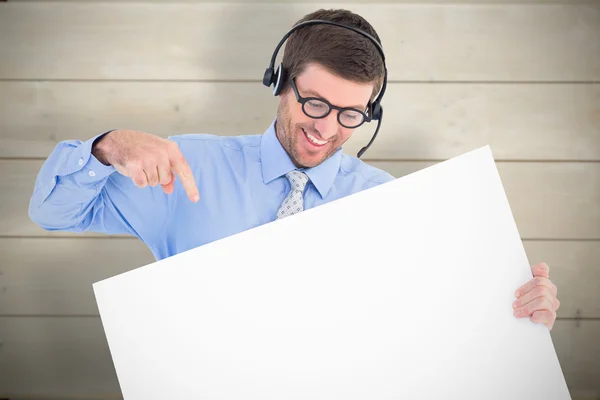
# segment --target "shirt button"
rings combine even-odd
[[[81,166],[82,166],[84,162],[83,159],[84,158],[80,158],[78,162],[78,165]]]
[[[89,171],[89,176],[94,177],[96,174],[94,171]]]

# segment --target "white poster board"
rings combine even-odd
[[[513,316],[514,291],[533,276],[489,147],[484,147],[394,181],[200,247],[94,284],[94,289],[107,339],[125,400],[174,399],[247,400],[528,399],[570,399],[548,328]]]

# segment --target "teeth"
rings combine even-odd
[[[303,129],[302,129],[303,131],[309,139],[312,142],[318,145],[323,145],[327,143],[327,141],[321,141],[317,139],[313,136],[307,132]]]

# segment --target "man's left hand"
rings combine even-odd
[[[515,294],[517,298],[513,304],[514,315],[518,318],[530,317],[531,321],[537,323],[542,323],[551,330],[556,319],[556,311],[561,304],[557,298],[557,288],[549,279],[549,266],[545,263],[541,263],[531,267],[534,278],[529,281],[518,289]]]

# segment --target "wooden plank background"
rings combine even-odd
[[[0,71],[0,77],[13,79],[178,80],[260,81],[276,44],[299,17],[329,4],[283,3],[268,4],[222,3],[94,3],[25,3],[5,3],[0,18],[0,48],[6,49]],[[600,44],[597,39],[597,23],[600,11],[595,4],[388,4],[356,4],[348,4],[376,27],[384,47],[391,81],[446,81],[537,82],[560,81],[581,82],[600,81]],[[343,7],[344,3],[335,3],[335,7]]]
[[[98,310],[91,287],[93,283],[147,264],[154,260],[150,251],[139,240],[128,238],[62,238],[41,238],[5,238],[0,241],[0,253],[6,254],[8,262],[0,270],[2,274],[2,283],[0,287],[0,315],[7,316],[39,315],[44,316],[66,315],[73,316],[99,316]],[[600,256],[600,241],[562,241],[524,240],[524,247],[532,264],[543,260],[549,263],[553,280],[560,290],[561,306],[558,311],[559,317],[566,318],[584,317],[600,319],[600,292],[596,290],[600,279],[600,269],[594,267]]]
[[[600,161],[600,84],[478,83],[389,83],[384,102],[385,115],[380,134],[364,157],[373,160],[407,159],[440,160],[455,156],[489,143],[497,160],[531,160]],[[58,141],[83,137],[80,132],[103,132],[107,127],[134,128],[165,136],[181,133],[212,132],[229,135],[244,133],[262,133],[274,117],[277,101],[261,82],[201,82],[29,81],[0,81],[0,147],[0,157],[46,157]],[[365,145],[375,128],[374,124],[366,124],[356,132],[344,149],[353,156]]]
[[[548,261],[562,303],[551,335],[573,399],[600,399],[600,159],[600,2],[592,1],[475,0],[471,1],[383,1],[372,5],[359,0],[312,3],[277,0],[215,3],[190,0],[174,3],[158,0],[127,2],[82,0],[33,2],[20,0],[0,4],[0,269],[0,396],[15,399],[119,399],[120,392],[90,284],[153,261],[151,253],[137,239],[87,233],[80,235],[44,231],[30,221],[26,212],[34,181],[43,160],[61,139],[85,139],[113,127],[137,129],[160,135],[207,132],[225,135],[262,133],[275,116],[277,100],[260,82],[275,44],[296,20],[318,8],[348,8],[368,18],[381,36],[388,63],[390,82],[383,104],[386,112],[380,135],[363,159],[399,177],[484,145],[490,144],[530,262]],[[369,139],[374,126],[366,126],[357,131],[344,150],[353,156]]]
[[[0,317],[0,336],[4,338],[3,355],[0,359],[0,371],[8,371],[0,376],[0,386],[10,393],[24,393],[16,399],[36,399],[45,398],[68,399],[118,399],[120,392],[109,351],[99,318],[50,318],[32,317],[14,318]],[[553,342],[563,344],[556,349],[566,380],[574,385],[581,387],[596,378],[595,372],[600,368],[600,347],[586,348],[580,343],[597,341],[600,336],[600,321],[587,321],[583,328],[573,321],[559,320],[552,331]],[[40,359],[46,360],[45,369],[38,365]],[[86,397],[81,393],[94,393],[94,397]],[[588,392],[589,397],[583,395],[578,398],[595,398]],[[64,383],[67,376],[69,383]]]
[[[594,240],[600,238],[600,194],[600,163],[563,162],[559,163],[539,162],[497,162],[498,169],[522,238],[527,239],[543,239]],[[3,205],[0,209],[0,235],[19,236],[72,236],[72,233],[47,232],[29,220],[28,213],[29,199],[33,190],[33,183],[44,160],[0,160],[0,189],[3,193]],[[433,165],[435,161],[371,161],[370,164],[387,171],[395,177],[400,177]]]

